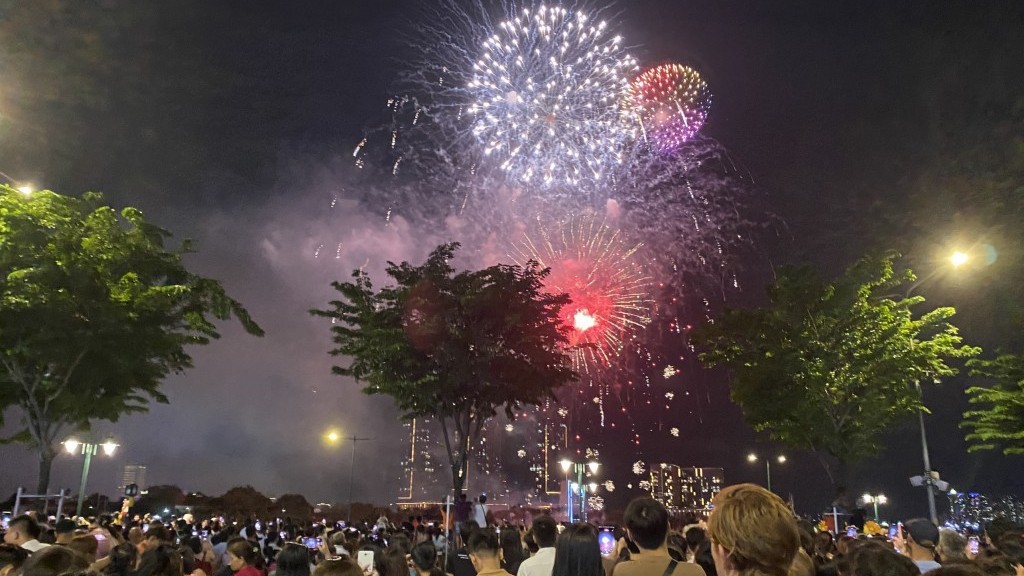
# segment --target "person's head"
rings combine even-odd
[[[146,550],[151,550],[156,548],[163,544],[168,544],[173,542],[173,538],[170,531],[160,523],[152,523],[145,533],[145,537],[143,541],[143,548]]]
[[[708,534],[717,571],[720,576],[729,574],[779,576],[786,576],[800,545],[800,541],[795,519],[791,511],[779,497],[759,486],[751,484],[740,484],[727,487],[717,494],[713,501],[713,510],[708,521]]]
[[[137,526],[134,526],[129,529],[127,536],[128,542],[136,546],[143,542],[145,535],[141,528]]]
[[[667,509],[658,501],[650,497],[640,497],[631,501],[624,512],[624,523],[629,537],[640,549],[655,550],[666,546],[669,527],[669,517]]]
[[[63,518],[54,524],[54,533],[56,543],[63,544],[68,544],[74,536],[77,525],[74,521],[68,518]]]
[[[42,532],[39,524],[32,516],[26,515],[21,515],[10,520],[7,531],[4,535],[3,541],[6,543],[20,546],[33,540],[37,540]]]
[[[232,570],[236,572],[246,566],[251,566],[262,569],[263,565],[262,556],[258,546],[241,537],[236,537],[228,540],[226,551],[229,561],[229,565]]]
[[[135,569],[137,554],[137,550],[136,546],[128,542],[117,545],[111,549],[109,554],[110,562],[104,573],[114,576],[124,576]]]
[[[498,537],[495,532],[488,530],[476,530],[469,539],[467,545],[467,549],[472,563],[477,572],[498,568],[500,565],[500,549]]]
[[[364,576],[363,570],[359,566],[357,562],[350,557],[345,556],[333,558],[324,561],[317,565],[313,572],[313,576]]]
[[[939,532],[939,539],[936,548],[936,552],[942,563],[962,561],[967,561],[966,549],[967,547],[967,539],[955,531],[948,529],[941,529]]]
[[[17,573],[28,558],[28,552],[15,544],[0,544],[0,576],[8,576],[8,574]]]
[[[391,550],[395,550],[399,552],[404,556],[410,554],[412,547],[412,543],[408,536],[404,533],[398,533],[393,535],[389,540],[388,549]]]
[[[74,536],[67,545],[70,548],[83,555],[91,563],[96,561],[98,546],[98,542],[94,536],[90,534]]]
[[[425,541],[415,546],[412,550],[410,556],[413,566],[417,574],[421,576],[443,576],[443,572],[436,567],[437,557],[437,549],[431,542]]]
[[[705,542],[707,538],[704,529],[696,526],[686,529],[685,536],[686,547],[689,551],[694,552],[699,548],[699,546]]]
[[[375,566],[378,576],[408,576],[409,572],[408,560],[406,555],[401,549],[388,547],[381,555],[375,555]]]
[[[487,498],[486,494],[481,494],[479,498],[479,503],[484,504],[486,503],[487,499]]]
[[[89,564],[83,556],[64,546],[52,546],[42,549],[30,556],[22,566],[21,576],[58,576],[64,573],[87,569]]]
[[[904,527],[905,539],[909,549],[911,557],[918,557],[933,556],[939,539],[939,530],[930,520],[923,518],[916,518],[904,522]]]
[[[462,523],[461,530],[461,535],[463,542],[468,544],[474,533],[480,530],[479,524],[473,520],[467,520]]]
[[[533,519],[531,527],[531,533],[534,541],[539,548],[545,548],[554,547],[558,536],[558,528],[557,524],[551,516],[544,514]]]
[[[276,556],[277,574],[280,576],[310,576],[310,556],[309,549],[303,545],[292,542],[284,544]]]
[[[136,576],[182,576],[184,572],[182,558],[176,547],[170,544],[162,543],[154,548],[147,548],[140,558],[138,568],[136,572]]]
[[[603,576],[604,572],[598,540],[598,534],[596,528],[592,525],[584,523],[576,523],[566,528],[557,540],[555,556],[552,572],[552,576]]]
[[[860,546],[852,553],[849,565],[850,576],[918,576],[921,572],[911,559],[886,546],[873,544]]]

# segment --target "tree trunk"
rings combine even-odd
[[[39,454],[39,466],[38,471],[37,494],[43,495],[47,493],[50,482],[51,469],[55,454],[47,448],[42,448]]]

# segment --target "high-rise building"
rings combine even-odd
[[[683,467],[673,464],[663,463],[651,469],[651,493],[654,498],[666,506],[671,512],[708,511],[712,500],[721,489],[724,483],[724,470],[720,468],[698,467]]]
[[[128,485],[135,484],[142,490],[146,490],[146,473],[147,469],[145,465],[129,464],[124,466],[120,484],[118,488],[118,494],[123,494],[125,489]]]

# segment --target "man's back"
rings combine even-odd
[[[522,561],[517,572],[517,576],[551,576],[553,569],[556,548],[552,547],[540,548],[536,554]]]
[[[476,576],[477,572],[469,556],[467,549],[464,547],[452,552],[448,557],[447,572],[453,576]]]
[[[614,576],[705,576],[705,572],[699,565],[691,563],[674,561],[669,556],[640,554],[633,556],[630,560],[618,563],[614,568]],[[673,571],[667,572],[671,562],[677,562]]]

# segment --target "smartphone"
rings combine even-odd
[[[0,526],[3,530],[7,530],[9,526],[12,517],[11,513],[4,512],[0,518]]]
[[[374,552],[371,550],[359,550],[357,556],[357,563],[364,572],[368,573],[372,571],[374,567]]]
[[[599,545],[601,556],[609,556],[614,552],[615,544],[614,532],[613,528],[607,527],[601,527],[599,534]]]
[[[972,555],[977,555],[979,552],[980,544],[980,540],[978,536],[970,536],[968,539],[968,546],[969,550]]]
[[[285,531],[281,531],[279,534],[280,538],[285,541],[289,540],[288,539],[288,533]]]
[[[303,542],[305,546],[309,549],[316,549],[319,547],[320,539],[313,537],[306,537],[308,538],[303,538]]]
[[[262,526],[260,522],[258,521],[256,521],[254,525],[256,532],[262,532]]]
[[[899,531],[899,529],[898,525],[891,525],[888,531],[888,538],[891,540],[895,539]]]
[[[846,534],[847,536],[856,538],[858,534],[858,531],[856,526],[849,526],[846,530]]]

